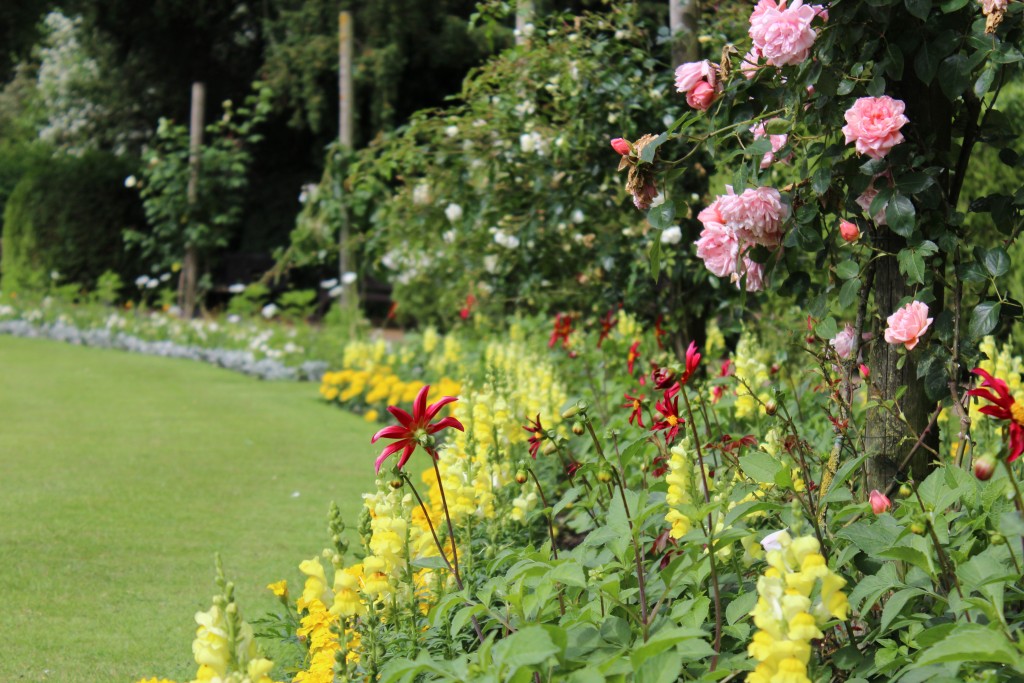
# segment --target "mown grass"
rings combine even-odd
[[[317,401],[315,388],[305,383],[266,383],[202,364],[75,347],[54,342],[0,337],[0,681],[48,681],[73,683],[131,681],[153,675],[188,681],[196,674],[191,654],[195,611],[208,609],[214,590],[214,554],[220,552],[227,574],[235,581],[242,614],[251,618],[273,609],[275,602],[264,585],[285,577],[296,587],[298,561],[317,554],[326,544],[326,511],[334,499],[355,527],[362,492],[372,488],[372,425]]]

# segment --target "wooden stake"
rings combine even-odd
[[[198,202],[198,187],[204,127],[205,97],[205,85],[196,81],[192,86],[189,159],[189,176],[187,190],[187,199],[190,209]],[[196,244],[186,243],[179,282],[178,303],[182,317],[187,319],[193,317],[196,305],[199,262]]]
[[[353,128],[354,122],[352,57],[353,53],[352,22],[351,13],[344,11],[339,14],[339,143],[343,153],[348,153],[353,145]],[[350,293],[353,289],[350,285],[344,284],[344,276],[351,270],[349,217],[347,210],[343,206],[339,240],[339,281],[342,286],[342,292],[339,298],[339,304],[343,310],[347,310],[355,299]]]

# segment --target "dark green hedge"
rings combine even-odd
[[[0,262],[0,285],[5,291],[45,290],[51,282],[51,272],[59,272],[61,284],[73,282],[92,290],[98,276],[108,269],[118,272],[126,280],[134,279],[139,269],[126,254],[122,238],[122,231],[131,225],[137,229],[144,223],[137,193],[124,187],[124,178],[132,172],[131,164],[105,153],[91,153],[80,157],[55,157],[38,163],[22,177],[7,200],[3,217],[3,253]]]

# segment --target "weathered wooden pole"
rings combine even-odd
[[[529,34],[532,30],[534,18],[534,4],[533,0],[518,0],[516,7],[516,45],[524,45],[529,43]]]
[[[201,162],[201,153],[203,141],[205,102],[205,84],[196,81],[192,86],[190,129],[189,166],[189,177],[187,189],[187,201],[191,213],[198,201],[198,187]],[[187,239],[179,282],[178,302],[181,316],[185,318],[193,317],[196,305],[199,260],[197,246]]]
[[[673,65],[677,66],[682,63],[696,61],[700,58],[700,52],[698,38],[699,5],[697,0],[669,0],[669,18],[671,41],[671,46]]]
[[[339,144],[342,154],[347,155],[353,146],[354,110],[353,103],[353,75],[352,71],[353,53],[352,17],[348,11],[339,12]],[[338,302],[344,310],[355,300],[351,293],[355,289],[344,283],[344,278],[350,270],[351,256],[349,252],[350,247],[349,220],[347,209],[343,206],[339,240],[339,280],[342,284],[342,292]]]

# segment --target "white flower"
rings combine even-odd
[[[497,230],[494,236],[494,240],[496,243],[509,249],[515,249],[520,245],[520,241],[516,236],[506,233],[502,230]]]
[[[789,536],[786,528],[772,533],[765,537],[761,542],[763,549],[767,552],[773,550],[782,550],[782,539]]]
[[[328,290],[328,296],[331,298],[339,298],[342,294],[345,288],[341,285],[338,285]]]
[[[348,271],[343,274],[341,278],[341,283],[344,285],[349,285],[357,281],[358,277],[355,272]]]
[[[145,287],[149,280],[150,279],[148,275],[139,275],[134,281],[135,285],[140,288]]]
[[[461,206],[451,202],[444,210],[445,214],[449,221],[453,223],[459,221],[463,215],[463,211]]]
[[[149,278],[145,285],[147,289],[154,289],[158,287],[160,283],[159,279],[153,278]]]
[[[273,303],[269,303],[263,307],[261,311],[261,315],[266,319],[270,319],[274,317],[278,312],[279,308]]]
[[[232,294],[239,294],[244,292],[246,288],[245,284],[240,283],[236,283],[229,286],[228,291]]]
[[[459,134],[459,130],[458,126],[454,125],[448,125],[444,130],[446,136],[450,138],[454,138]]]
[[[443,241],[449,244],[454,243],[456,238],[457,234],[455,230],[448,230],[441,234]]]
[[[137,178],[133,175],[129,175],[124,181],[124,186],[129,189],[136,187],[137,183]]]
[[[414,204],[419,205],[425,205],[430,203],[431,199],[431,189],[429,184],[425,183],[419,183],[413,188],[412,199]]]
[[[581,209],[578,208],[573,210],[570,217],[573,223],[578,224],[582,224],[585,219],[585,215]]]
[[[665,195],[660,192],[652,199],[650,206],[652,208],[660,206],[665,203]],[[696,196],[693,201],[697,201]]]
[[[227,317],[227,321],[232,324],[237,324],[241,322],[241,316],[236,314],[232,314]]]
[[[51,270],[50,276],[51,280],[55,281],[59,280],[61,276],[60,275],[59,271],[55,270]]]
[[[171,280],[172,274],[169,272],[165,272],[159,276],[159,280],[165,283]]]
[[[534,137],[531,133],[525,133],[520,136],[520,147],[524,153],[530,153],[536,150],[536,141]]]
[[[606,256],[602,261],[603,269],[607,272],[611,272],[614,267],[614,259],[610,256]]]
[[[330,289],[338,285],[338,279],[336,278],[328,279],[320,282],[320,287],[323,289]]]
[[[666,128],[670,128],[675,122],[675,118],[670,114],[666,114],[663,118],[663,124]]]
[[[663,230],[660,240],[662,244],[671,245],[678,244],[682,238],[681,227],[677,225],[671,226]]]
[[[499,258],[495,255],[486,255],[484,258],[484,266],[486,271],[491,274],[497,274],[499,267]]]

